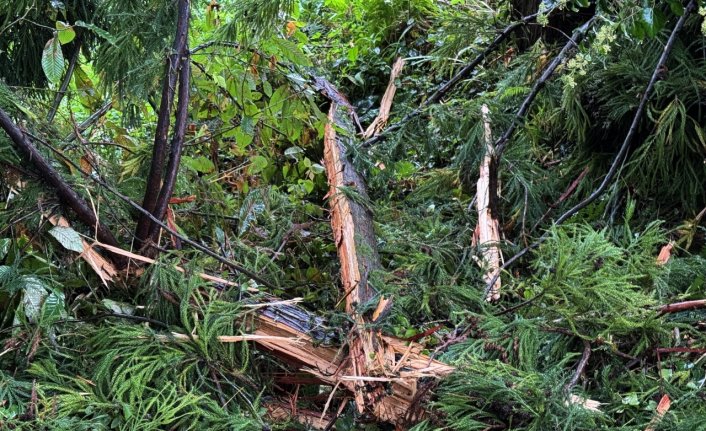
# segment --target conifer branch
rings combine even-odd
[[[676,41],[678,35],[685,23],[687,18],[696,6],[695,0],[691,0],[685,9],[674,28],[653,71],[651,78],[644,93],[643,94],[627,134],[606,175],[598,188],[585,199],[575,206],[567,211],[558,218],[554,223],[557,225],[562,223],[602,195],[607,187],[616,175],[621,165],[637,131],[656,83],[660,78],[661,72],[664,68]]]
[[[516,114],[510,126],[501,137],[497,140],[495,145],[496,151],[496,159],[499,160],[518,126],[525,118],[529,111],[534,100],[546,83],[553,75],[556,70],[565,60],[573,48],[577,47],[585,35],[588,29],[596,18],[593,17],[585,22],[582,26],[575,30],[572,36],[559,53],[545,69],[540,77],[534,84],[530,92],[521,105]]]
[[[421,114],[427,107],[438,102],[447,94],[460,82],[465,79],[496,49],[518,28],[536,19],[539,14],[535,13],[521,18],[519,21],[512,23],[505,27],[487,47],[448,81],[442,85],[415,109],[406,115],[399,121],[389,127],[377,135],[365,141],[360,146],[367,147],[387,139],[388,135],[400,129],[410,121]]]
[[[564,213],[554,223],[555,227],[560,225],[602,195],[605,190],[617,173],[619,168],[636,133],[650,97],[663,69],[676,41],[677,37],[690,13],[696,8],[696,0],[691,0],[673,29],[654,70],[646,89],[642,96],[628,132],[618,152],[614,157],[608,172],[597,189],[592,192],[588,197]],[[533,243],[523,249],[505,262],[500,269],[501,273],[530,251],[540,246],[549,236],[547,231]],[[495,279],[488,284],[487,290],[494,284]],[[533,298],[523,304],[531,303]]]

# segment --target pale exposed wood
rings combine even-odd
[[[423,346],[415,343],[408,343],[392,337],[381,335],[380,339],[387,349],[386,356],[391,358],[390,367],[400,371],[393,375],[385,376],[363,376],[354,374],[355,362],[339,348],[324,346],[316,346],[311,337],[297,331],[286,325],[259,314],[255,320],[253,334],[264,337],[253,341],[269,350],[274,355],[299,366],[301,370],[315,376],[323,383],[333,386],[338,385],[355,394],[358,384],[380,383],[389,384],[391,389],[390,394],[386,393],[374,406],[373,414],[380,420],[397,424],[402,422],[410,409],[417,393],[417,380],[422,377],[442,378],[453,372],[454,368],[422,354]],[[294,338],[302,342],[294,343],[282,340]],[[395,360],[395,355],[400,355],[400,360]],[[272,340],[266,337],[279,337]]]
[[[673,250],[674,244],[673,242],[669,242],[668,244],[662,247],[658,256],[656,260],[658,265],[663,265],[667,263],[670,259],[672,250]]]
[[[346,113],[339,103],[332,102],[325,131],[324,142],[324,159],[329,185],[329,205],[331,209],[331,224],[341,266],[341,279],[346,311],[354,323],[348,339],[351,362],[350,376],[369,377],[387,376],[389,369],[389,357],[377,330],[371,327],[372,320],[358,311],[376,297],[376,292],[368,282],[368,274],[379,267],[379,261],[370,211],[361,203],[368,200],[364,181],[346,158],[346,148],[342,137],[337,134],[336,126],[353,134],[354,129],[348,120]],[[359,413],[377,410],[385,391],[383,385],[368,384],[357,379],[354,383],[354,397]],[[358,195],[357,199],[350,198],[353,193]]]
[[[127,251],[117,247],[95,241],[92,245],[100,247],[119,255],[138,261],[151,264],[155,264],[156,260],[151,258]],[[218,277],[203,273],[196,274],[204,280],[227,286],[237,287],[240,284]],[[179,266],[174,266],[174,269],[182,273],[186,273],[185,269]],[[259,292],[259,290],[249,286],[247,290],[253,293]]]
[[[487,106],[482,105],[482,116],[484,127],[485,155],[480,167],[480,175],[477,184],[477,199],[478,221],[476,229],[478,244],[481,250],[483,259],[480,263],[486,271],[483,278],[487,285],[495,279],[493,285],[489,288],[486,300],[490,302],[500,300],[501,280],[498,275],[501,262],[499,222],[495,213],[498,190],[497,173],[494,157],[495,150],[493,144],[492,133],[490,125],[489,110]]]
[[[79,256],[87,262],[98,276],[104,285],[108,288],[108,283],[112,281],[114,277],[119,273],[113,264],[102,256],[86,241],[82,239],[83,251]],[[69,222],[62,216],[53,215],[48,217],[49,221],[55,226],[66,227],[70,227]]]
[[[663,418],[670,408],[671,402],[669,396],[665,394],[661,399],[655,410],[655,414],[650,422],[644,431],[656,431],[659,427],[659,425]]]
[[[401,57],[396,59],[395,63],[393,65],[388,85],[386,90],[382,98],[378,115],[364,132],[363,137],[366,139],[378,134],[386,125],[388,121],[392,103],[397,89],[395,82],[399,77],[406,61]]]

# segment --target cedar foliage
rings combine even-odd
[[[394,300],[392,310],[374,325],[386,334],[407,338],[419,335],[429,354],[457,368],[455,374],[441,381],[420,381],[428,389],[419,401],[431,414],[409,428],[472,430],[644,430],[655,421],[657,403],[665,393],[672,403],[658,429],[699,430],[704,413],[704,309],[659,313],[659,305],[704,298],[706,278],[703,219],[706,139],[703,103],[705,75],[704,3],[690,14],[661,74],[624,164],[603,195],[560,226],[552,222],[598,187],[623,140],[668,36],[688,3],[675,0],[661,2],[568,0],[539,2],[537,24],[515,33],[443,99],[370,148],[349,147],[352,162],[368,183],[369,200],[347,187],[340,192],[372,213],[382,266],[368,275],[371,286]],[[126,273],[108,288],[46,220],[65,209],[1,132],[0,223],[0,429],[306,429],[306,425],[271,419],[267,406],[283,400],[302,409],[320,409],[330,397],[342,405],[335,429],[389,429],[361,415],[329,386],[289,383],[296,369],[250,343],[221,343],[218,336],[250,334],[257,301],[302,298],[302,307],[327,319],[322,343],[338,345],[352,327],[338,284],[339,268],[326,208],[327,179],[320,161],[327,103],[314,80],[323,74],[347,96],[365,127],[375,116],[395,57],[409,58],[393,104],[392,123],[404,117],[490,43],[504,27],[518,18],[517,2],[468,0],[236,1],[192,3],[192,73],[189,131],[174,196],[196,198],[170,206],[176,230],[267,280],[266,286],[189,247],[181,247],[164,231],[157,263]],[[89,202],[128,250],[138,212],[90,179],[97,177],[138,203],[144,191],[164,58],[169,55],[176,20],[174,2],[95,0],[55,2],[7,2],[0,5],[0,106],[31,134],[35,145]],[[478,249],[470,244],[477,220],[472,204],[483,150],[481,105],[489,105],[495,138],[514,123],[519,124],[498,165],[502,190],[498,204],[506,260],[544,235],[544,242],[504,271],[502,299],[486,304]],[[80,63],[53,125],[42,122],[57,84],[47,84],[39,60],[57,19],[72,24],[83,39]],[[599,18],[539,93],[525,119],[514,114],[571,32],[594,14]],[[114,108],[76,141],[64,139],[104,101],[114,99]],[[195,275],[205,271],[238,283],[238,287],[208,284]],[[655,258],[668,242],[675,245],[668,263],[658,266]],[[74,230],[91,239],[94,227],[74,223]],[[599,412],[587,408],[581,400],[600,401]],[[578,368],[588,344],[591,350],[585,368]],[[82,174],[62,156],[91,171]],[[75,45],[62,45],[66,59]]]

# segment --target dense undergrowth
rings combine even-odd
[[[700,430],[704,429],[706,366],[705,308],[663,313],[660,306],[706,296],[706,267],[701,210],[706,206],[705,53],[701,10],[693,10],[677,40],[619,173],[600,197],[558,227],[552,222],[597,189],[620,147],[666,41],[687,2],[536,1],[540,16],[531,31],[515,33],[454,90],[379,143],[349,149],[354,163],[367,182],[382,268],[370,275],[370,284],[394,300],[393,310],[378,324],[385,334],[418,339],[434,357],[456,367],[456,373],[441,381],[421,381],[429,389],[421,400],[430,413],[414,430]],[[272,421],[266,405],[297,393],[301,409],[320,404],[331,388],[285,384],[277,378],[291,369],[251,343],[222,343],[217,337],[250,333],[255,302],[266,297],[301,298],[300,306],[325,318],[340,340],[352,324],[340,305],[339,266],[327,213],[328,188],[321,155],[327,102],[315,88],[313,76],[325,76],[349,97],[364,127],[376,116],[394,58],[407,58],[394,102],[391,123],[403,117],[482,50],[517,16],[511,1],[331,0],[279,1],[251,0],[192,5],[192,76],[187,140],[174,195],[185,200],[170,205],[174,229],[260,276],[259,282],[186,245],[181,250],[166,232],[159,238],[162,251],[155,265],[134,264],[106,287],[72,246],[93,235],[92,227],[74,223],[67,233],[48,221],[52,214],[71,216],[4,135],[0,134],[3,209],[0,218],[0,428],[33,430],[292,429],[304,425]],[[66,157],[139,203],[150,161],[164,54],[168,54],[176,18],[172,1],[77,0],[61,2],[7,2],[0,5],[0,106],[18,120],[53,164],[90,203],[129,250],[137,211],[61,158]],[[504,271],[501,301],[487,304],[478,247],[471,242],[478,219],[474,204],[479,168],[484,152],[481,105],[489,106],[495,138],[514,123],[520,124],[499,161],[501,245],[506,260],[542,236],[543,242]],[[83,39],[64,43],[64,58],[83,50],[70,87],[53,122],[44,121],[60,82],[42,70],[41,57],[57,21],[69,23]],[[596,14],[585,40],[575,47],[536,98],[527,117],[516,118],[518,108],[572,31]],[[389,429],[389,425],[366,422],[350,403],[341,410],[335,429]],[[109,99],[114,108],[76,140],[65,137]],[[238,287],[208,283],[197,276],[203,270],[238,283]],[[659,265],[656,257],[665,245],[673,244],[669,261]],[[672,402],[660,415],[656,407],[665,394]],[[42,44],[27,41],[32,32],[42,34]]]

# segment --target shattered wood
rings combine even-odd
[[[253,335],[261,336],[253,340],[275,356],[297,366],[301,370],[317,378],[319,382],[334,387],[338,385],[355,394],[359,385],[368,386],[374,383],[382,384],[387,387],[386,393],[376,401],[375,418],[395,424],[403,424],[407,417],[413,421],[419,420],[424,412],[409,412],[417,392],[417,380],[426,377],[441,378],[451,373],[454,368],[438,361],[433,360],[422,353],[424,346],[380,334],[380,341],[384,348],[384,356],[389,359],[390,368],[397,371],[393,375],[376,377],[355,375],[355,363],[350,355],[340,348],[321,345],[314,338],[286,324],[259,313],[253,321]]]
[[[382,375],[360,374],[350,350],[338,346],[341,340],[339,334],[326,324],[325,320],[293,304],[297,301],[281,301],[274,297],[268,297],[268,303],[245,304],[254,311],[249,334],[218,337],[220,342],[254,342],[276,357],[312,377],[306,382],[337,386],[354,394],[362,387],[367,388],[380,384],[386,391],[375,401],[373,413],[375,418],[401,426],[420,420],[425,414],[416,408],[415,400],[418,393],[418,378],[442,378],[452,373],[454,368],[423,354],[424,347],[420,344],[388,336],[375,332],[380,357],[385,359],[386,373]],[[130,258],[154,264],[155,260],[99,243],[94,243],[92,247],[110,248],[111,253],[118,253]],[[194,340],[192,336],[174,333],[161,337],[165,340],[186,341]],[[275,410],[270,410],[273,419],[282,419],[293,414],[280,406]],[[199,274],[202,278],[220,285],[238,285],[233,282],[204,274]],[[305,414],[303,418],[306,424],[315,428],[326,421],[313,421],[313,416]],[[116,273],[106,274],[106,281],[113,281]],[[295,420],[301,421],[302,416],[294,415]],[[390,300],[381,300],[387,307]]]
[[[375,299],[379,300],[374,289],[369,283],[369,274],[380,267],[370,210],[360,203],[368,200],[365,183],[346,157],[345,137],[336,132],[337,127],[354,136],[353,125],[347,119],[345,108],[336,102],[332,102],[325,131],[324,142],[324,162],[327,174],[329,187],[328,197],[331,210],[331,224],[341,267],[341,280],[346,312],[354,323],[348,339],[351,364],[351,376],[358,379],[352,380],[356,405],[359,413],[372,412],[376,417],[389,416],[389,412],[380,411],[383,405],[378,401],[385,396],[385,387],[382,383],[362,380],[371,377],[386,377],[389,373],[389,362],[378,330],[373,328],[371,316],[366,313],[365,306]],[[358,199],[352,199],[349,194],[342,193],[347,188],[358,195]]]
[[[363,137],[366,139],[379,134],[386,125],[388,121],[392,104],[397,88],[395,82],[399,77],[405,64],[405,60],[399,56],[393,65],[389,81],[388,86],[382,98],[378,115],[364,132]]]
[[[488,108],[487,105],[482,105],[482,117],[484,128],[485,154],[480,167],[480,173],[477,185],[477,200],[478,222],[474,238],[481,251],[483,259],[479,263],[485,270],[483,278],[488,288],[486,300],[492,302],[500,299],[501,280],[499,275],[501,263],[501,254],[499,246],[500,240],[499,224],[497,214],[498,176]]]

